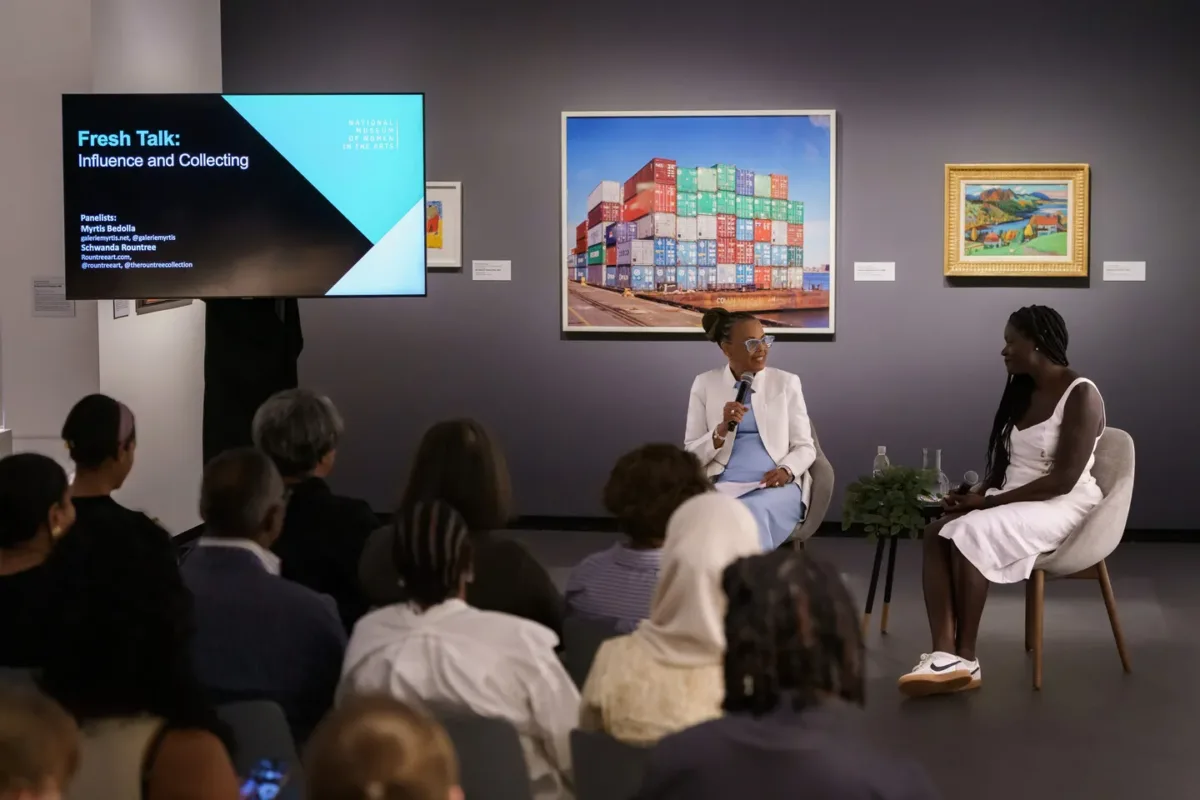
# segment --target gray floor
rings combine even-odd
[[[1108,561],[1121,621],[1131,653],[1133,675],[1123,674],[1097,584],[1090,581],[1051,582],[1047,585],[1043,690],[1031,690],[1031,665],[1023,646],[1023,587],[993,587],[985,613],[979,649],[985,684],[979,692],[914,701],[903,700],[893,683],[929,646],[920,593],[919,543],[900,543],[888,636],[878,633],[879,600],[868,641],[869,675],[867,714],[873,736],[896,752],[909,754],[925,765],[947,798],[993,799],[1132,798],[1147,800],[1200,797],[1200,757],[1194,748],[1200,728],[1200,684],[1190,673],[1200,661],[1200,580],[1200,546],[1185,544],[1128,544]],[[615,540],[611,534],[524,532],[516,533],[548,567],[561,586],[572,563]],[[869,577],[874,546],[858,540],[833,538],[813,540],[809,549],[838,565],[862,605]]]

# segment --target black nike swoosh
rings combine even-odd
[[[944,672],[961,665],[962,661],[956,661],[940,667],[935,664],[930,664],[930,669],[935,672]]]

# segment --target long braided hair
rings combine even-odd
[[[425,610],[455,596],[460,590],[463,578],[470,570],[472,552],[468,527],[463,517],[449,504],[436,500],[415,502],[402,508],[396,515],[393,525],[392,559],[408,600]]]
[[[990,487],[1002,488],[1010,460],[1009,437],[1015,425],[1028,410],[1035,387],[1033,376],[1027,374],[1009,375],[994,421],[987,449],[987,482]],[[1051,307],[1032,305],[1020,309],[1009,316],[1008,324],[1023,336],[1029,339],[1047,360],[1054,364],[1065,367],[1069,365],[1067,356],[1068,334],[1063,317]]]
[[[814,707],[834,697],[860,706],[865,701],[864,646],[853,603],[839,573],[826,563],[798,551],[783,550],[742,558],[725,568],[722,584],[729,601],[725,621],[726,650],[724,662],[725,696],[722,709],[731,713],[765,714],[788,702],[795,711]]]

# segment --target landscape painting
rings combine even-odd
[[[1028,276],[1085,276],[1087,272],[1087,165],[951,165],[947,167],[947,275]]]
[[[699,333],[704,311],[717,306],[755,314],[773,333],[828,334],[834,332],[836,116],[834,111],[707,111],[703,112],[565,112],[562,119],[562,263],[557,271],[561,289],[563,331],[574,333]]]

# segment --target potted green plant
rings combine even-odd
[[[863,525],[870,542],[881,536],[895,536],[906,533],[912,538],[918,536],[925,524],[924,511],[928,505],[930,493],[937,485],[936,473],[902,466],[892,466],[874,475],[861,477],[846,489],[842,517],[842,529],[847,530],[854,525]]]

